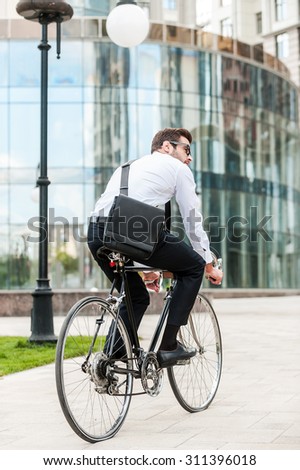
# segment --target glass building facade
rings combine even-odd
[[[224,287],[245,288],[299,288],[300,256],[300,173],[298,105],[297,87],[290,81],[286,70],[279,63],[265,64],[239,45],[242,54],[232,53],[213,46],[218,38],[199,36],[197,31],[152,23],[149,39],[137,48],[124,49],[112,44],[105,35],[105,20],[100,18],[80,18],[63,25],[62,55],[59,61],[55,57],[55,35],[50,32],[48,149],[49,199],[49,271],[52,289],[102,287],[104,281],[86,246],[85,237],[89,215],[114,169],[121,163],[148,153],[154,133],[164,127],[187,127],[193,134],[192,165],[207,230],[214,250],[223,257],[225,272]],[[33,289],[37,275],[38,253],[38,207],[34,188],[39,171],[40,145],[40,74],[39,29],[37,24],[30,37],[22,33],[22,20],[0,21],[0,195],[0,289]]]

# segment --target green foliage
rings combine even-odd
[[[12,287],[19,288],[28,282],[30,278],[30,261],[27,255],[22,254],[18,256],[16,255],[9,255],[0,258],[0,288],[3,289]]]
[[[65,274],[70,274],[68,273],[76,272],[78,269],[78,259],[73,257],[64,251],[59,251],[56,257],[58,261],[62,264]]]

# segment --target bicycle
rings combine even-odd
[[[164,371],[159,365],[155,352],[166,322],[170,303],[176,279],[171,280],[164,299],[164,305],[147,351],[141,347],[134,320],[132,306],[128,289],[128,275],[133,271],[142,271],[140,266],[126,266],[126,259],[118,253],[109,253],[109,258],[122,277],[122,288],[120,294],[114,295],[114,282],[106,300],[96,296],[89,296],[77,302],[70,310],[62,326],[57,345],[56,362],[56,382],[58,395],[61,407],[67,421],[76,434],[86,441],[93,443],[112,438],[120,429],[127,415],[132,396],[143,393],[155,398],[161,391]],[[206,410],[215,397],[220,381],[222,365],[222,346],[220,330],[216,315],[210,302],[200,292],[196,299],[187,324],[181,327],[178,336],[179,341],[186,346],[197,348],[197,355],[174,366],[166,368],[170,385],[179,404],[190,413]],[[128,332],[119,314],[119,305],[125,301],[134,336],[132,347]],[[134,393],[133,387],[137,378],[142,390]],[[153,271],[153,268],[142,267],[143,271]]]

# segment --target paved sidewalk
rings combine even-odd
[[[75,435],[63,417],[56,394],[53,364],[28,371],[0,378],[0,450],[26,449],[71,450],[91,449],[96,450],[119,449],[180,449],[184,450],[219,449],[285,450],[300,449],[300,296],[235,299],[217,299],[213,302],[218,315],[223,338],[224,364],[221,382],[216,398],[208,410],[201,413],[189,414],[179,406],[171,391],[165,373],[163,390],[158,397],[134,396],[126,421],[118,434],[111,440],[92,445],[88,444]],[[0,318],[0,335],[30,335],[30,318]],[[156,317],[148,314],[144,319],[141,330],[141,336],[151,336]],[[58,333],[62,318],[55,318],[55,333]]]

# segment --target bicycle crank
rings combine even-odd
[[[151,352],[147,352],[144,358],[141,369],[141,381],[144,391],[149,395],[153,397],[157,396],[160,392],[162,388],[163,378],[163,371],[160,367],[155,353]]]

